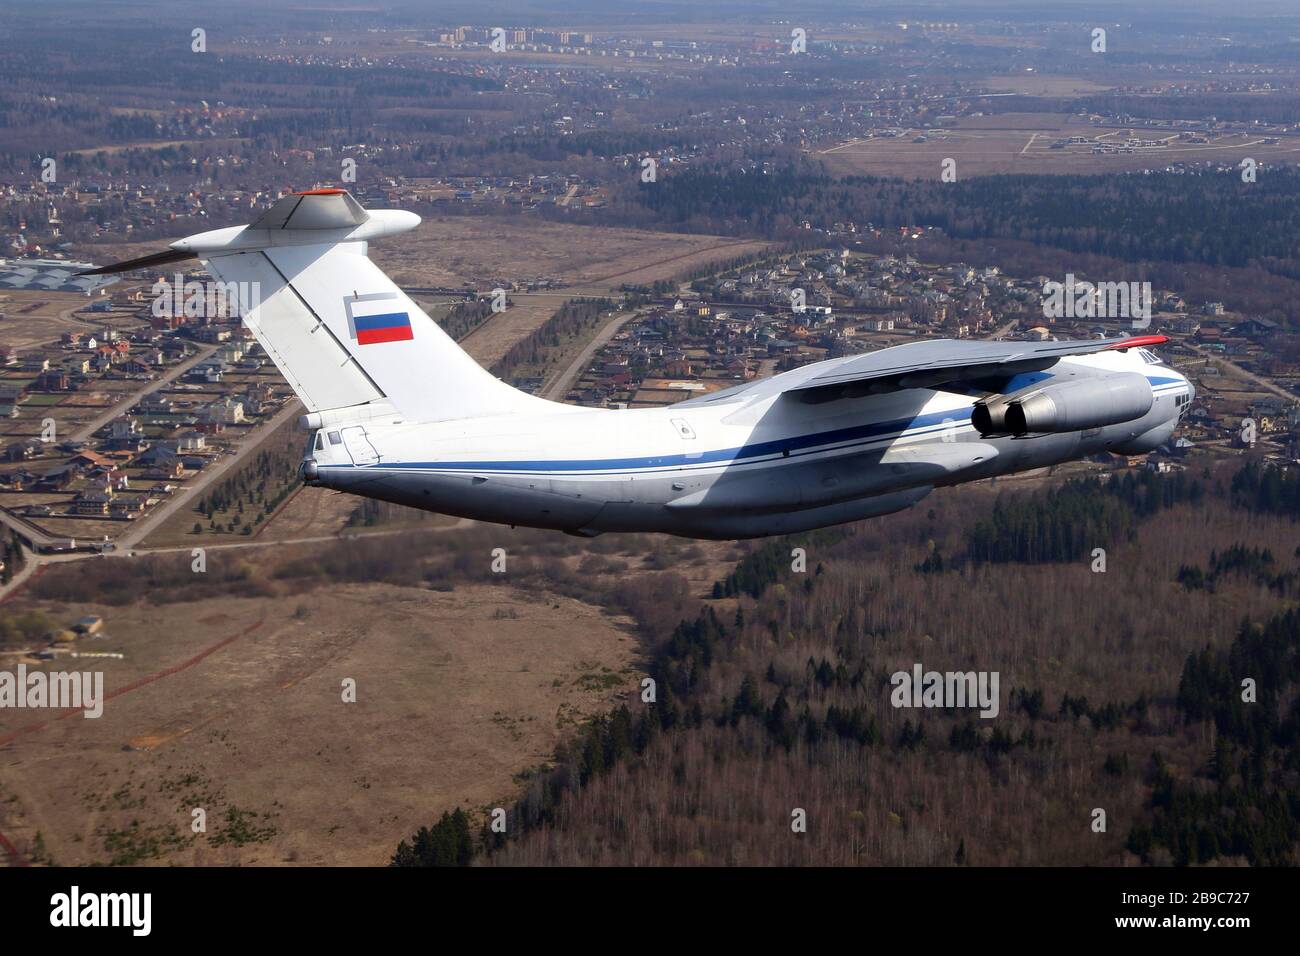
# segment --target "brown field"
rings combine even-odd
[[[266,597],[227,595],[183,603],[151,604],[145,575],[125,571],[141,600],[119,606],[18,597],[6,611],[39,610],[61,625],[87,613],[104,617],[104,635],[66,645],[84,653],[122,653],[125,659],[61,658],[56,664],[27,663],[56,670],[101,670],[108,696],[101,719],[87,721],[78,712],[0,711],[0,834],[35,862],[194,864],[383,864],[401,839],[458,805],[480,818],[484,809],[511,803],[529,770],[548,762],[557,742],[586,717],[606,711],[638,685],[637,646],[630,619],[536,585],[448,579],[438,589],[382,583],[325,585],[285,580]],[[684,579],[688,593],[702,598],[740,553],[732,543],[698,544],[630,536],[601,545],[500,529],[500,534],[457,538],[460,547],[487,554],[493,541],[508,545],[515,568],[562,565],[573,572],[621,556],[621,565],[585,572],[595,592],[638,577],[653,589],[663,568]],[[253,581],[271,581],[283,561],[312,555],[311,546],[234,551],[211,548],[207,568],[216,575],[243,567]],[[207,810],[208,832],[196,836],[188,828],[195,806]],[[347,677],[356,680],[357,703],[344,703],[340,692]],[[0,650],[0,667],[14,671],[21,656]],[[134,565],[139,558],[88,558]]]
[[[515,773],[546,761],[560,735],[572,722],[609,706],[618,691],[635,685],[634,642],[623,621],[572,599],[486,585],[460,586],[452,594],[377,584],[315,590],[290,600],[221,598],[165,608],[60,608],[60,616],[102,612],[110,638],[82,641],[85,650],[124,651],[127,660],[64,661],[58,668],[101,669],[109,695],[101,719],[12,710],[0,712],[0,803],[5,809],[5,835],[19,846],[32,847],[38,832],[55,862],[75,865],[107,861],[204,864],[383,864],[400,839],[447,807],[482,808],[513,793]],[[231,808],[254,829],[269,828],[241,847],[222,844]],[[208,657],[131,691],[131,684],[213,649]],[[197,805],[208,811],[207,835],[190,833],[190,812]],[[345,678],[356,680],[357,703],[343,703],[340,689]]]
[[[510,306],[503,312],[492,316],[465,336],[460,344],[478,363],[489,368],[507,352],[512,346],[545,323],[571,295],[563,293],[511,296]]]
[[[1107,91],[1112,88],[1112,84],[1105,84],[1086,78],[1021,72],[1012,74],[989,76],[980,80],[979,84],[994,93],[1009,92],[1030,96],[1059,97],[1083,96]]]
[[[718,237],[572,225],[531,218],[451,217],[428,219],[412,234],[373,245],[372,258],[401,286],[457,286],[467,284],[486,293],[502,281],[526,278],[550,278],[560,288],[599,293],[626,283],[645,283],[672,276],[710,261],[732,258],[762,248],[765,244]]]
[[[1194,164],[1209,162],[1236,164],[1247,155],[1261,163],[1293,162],[1300,157],[1300,137],[1286,136],[1276,145],[1264,145],[1264,136],[1236,134],[1212,137],[1207,144],[1179,143],[1173,131],[1132,128],[1133,135],[1145,140],[1170,139],[1168,146],[1138,150],[1130,154],[1092,154],[1090,146],[1073,146],[1058,150],[1050,148],[1054,140],[1075,135],[1099,138],[1103,142],[1121,143],[1129,136],[1129,128],[1094,127],[1071,117],[1049,114],[1013,114],[965,118],[949,129],[925,131],[928,142],[912,142],[923,130],[910,130],[902,137],[854,141],[814,151],[834,175],[874,175],[913,178],[939,178],[944,158],[955,159],[957,177],[1017,173],[1046,174],[1091,174],[1164,168],[1175,163]]]
[[[64,331],[93,331],[103,325],[102,316],[86,314],[78,317],[73,314],[86,307],[92,300],[79,293],[0,289],[0,312],[7,314],[0,326],[0,344],[14,347],[22,351],[44,344],[57,342]]]

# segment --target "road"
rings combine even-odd
[[[66,562],[99,558],[128,558],[179,553],[190,554],[196,546],[206,551],[219,551],[249,549],[262,549],[294,545],[319,544],[422,533],[437,534],[466,529],[476,523],[469,518],[460,518],[450,524],[433,526],[415,525],[388,529],[309,536],[297,538],[261,541],[253,540],[222,543],[127,549],[119,546],[115,550],[101,554],[97,552],[70,552],[58,554],[38,554],[24,548],[24,565],[8,584],[0,585],[0,604],[23,587],[42,567]]]
[[[209,486],[227,472],[237,462],[241,461],[248,452],[258,447],[267,435],[301,412],[301,403],[294,399],[260,428],[255,440],[246,440],[235,454],[229,455],[210,466],[190,485],[180,488],[171,498],[134,524],[123,534],[113,539],[119,548],[128,549],[154,530],[181,506],[191,501],[196,493]],[[15,531],[37,548],[46,548],[68,540],[68,535],[51,536],[35,524],[5,509],[0,508],[0,523]]]
[[[389,529],[355,532],[344,531],[336,534],[310,536],[298,538],[260,541],[253,540],[201,545],[205,551],[269,548],[293,545],[316,544],[420,533],[442,533],[471,527],[476,522],[467,518],[461,518],[448,525],[427,526],[415,525]],[[186,545],[178,546],[139,548],[126,552],[121,551],[109,552],[110,556],[130,557],[174,553],[190,553],[196,545]]]
[[[193,483],[177,491],[171,498],[114,539],[115,549],[107,554],[115,556],[192,550],[189,546],[159,549],[142,548],[138,545],[181,509],[190,505],[196,497],[236,466],[270,434],[302,410],[301,402],[294,400],[258,430],[258,439],[243,442],[237,452],[209,466]],[[707,248],[669,256],[628,269],[561,288],[533,294],[563,299],[587,296],[603,297],[615,294],[618,280],[664,265],[735,247],[753,245],[755,240],[724,240]],[[163,387],[212,354],[216,347],[207,347],[163,377],[123,400],[75,433],[74,440],[83,441],[149,393]],[[607,324],[547,389],[547,394],[562,398],[596,352],[636,313],[628,313]],[[0,523],[13,529],[39,549],[67,540],[67,536],[49,536],[39,527],[0,508]],[[15,591],[44,564],[97,556],[84,553],[30,554],[20,575],[8,586],[0,589],[0,600]],[[334,535],[276,541],[252,541],[203,546],[217,548],[265,548],[282,544],[321,543],[338,539]],[[492,320],[478,325],[460,341],[462,346]],[[463,527],[470,522],[463,520],[435,530],[442,531]],[[405,529],[372,534],[407,533]],[[68,321],[80,321],[67,316]]]
[[[194,357],[183,362],[168,372],[163,378],[153,382],[116,403],[108,410],[72,434],[71,440],[81,442],[88,440],[99,429],[139,402],[144,396],[170,383],[215,351],[215,346],[203,346]],[[55,543],[67,540],[68,535],[50,536],[36,525],[12,513],[7,509],[0,508],[0,523],[17,532],[38,547],[49,547]]]
[[[47,565],[85,559],[98,556],[95,552],[69,552],[47,555],[37,554],[23,547],[24,563],[23,567],[8,584],[0,585],[0,604],[26,584],[41,568]]]
[[[635,311],[616,315],[599,330],[596,335],[559,376],[543,390],[541,397],[554,401],[563,401],[572,385],[581,375],[597,351],[602,347],[628,322],[638,316]]]
[[[296,399],[290,402],[259,429],[255,441],[251,435],[240,447],[238,451],[207,467],[194,483],[178,490],[171,498],[145,517],[134,523],[127,532],[115,539],[118,550],[128,550],[157,528],[181,507],[189,505],[197,495],[223,476],[233,467],[244,460],[246,454],[260,445],[264,439],[289,420],[298,416],[302,410],[302,403]]]
[[[1184,340],[1181,344],[1200,357],[1208,360],[1220,367],[1229,369],[1234,377],[1249,381],[1257,385],[1262,389],[1270,392],[1291,402],[1295,402],[1299,399],[1295,393],[1279,386],[1267,379],[1243,368],[1230,360]]]
[[[59,542],[64,542],[68,540],[67,536],[51,536],[38,526],[6,509],[0,508],[0,524],[14,531],[37,547],[49,547]]]
[[[139,390],[125,397],[111,408],[72,434],[72,441],[86,442],[97,430],[115,419],[128,410],[148,395],[168,385],[214,353],[217,347],[206,345],[200,347],[195,356],[185,360],[170,370],[161,378],[146,385]]]

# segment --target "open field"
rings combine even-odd
[[[426,219],[415,232],[372,246],[372,258],[401,286],[469,286],[486,293],[506,279],[549,278],[555,287],[602,292],[619,285],[654,282],[711,261],[731,258],[763,247],[762,242],[744,242],[720,237],[572,225],[531,218],[451,217]]]
[[[1053,114],[1002,114],[966,118],[943,130],[908,130],[900,137],[850,141],[813,151],[834,175],[872,175],[938,179],[944,158],[954,158],[958,177],[1015,173],[1038,174],[1092,174],[1164,168],[1177,163],[1196,164],[1207,162],[1236,164],[1248,156],[1260,163],[1293,162],[1300,158],[1300,136],[1282,136],[1277,144],[1267,144],[1263,135],[1209,134],[1204,144],[1180,141],[1175,130],[1134,127],[1101,127],[1082,122],[1078,118]],[[1131,153],[1094,153],[1091,141],[1120,148],[1130,136],[1161,143],[1157,146],[1137,148]],[[1074,136],[1084,136],[1091,142],[1052,149],[1053,141]],[[925,142],[913,141],[924,134]]]
[[[85,332],[95,330],[103,325],[102,316],[75,316],[76,311],[86,307],[92,300],[79,293],[5,289],[0,291],[0,312],[6,315],[0,326],[0,344],[23,350],[47,343],[57,342],[62,333],[71,330]]]
[[[0,830],[24,852],[62,863],[384,863],[400,839],[457,805],[475,811],[507,802],[519,791],[520,772],[547,761],[560,737],[586,716],[603,711],[636,683],[632,622],[568,597],[494,584],[459,585],[445,592],[386,584],[340,584],[277,597],[233,596],[170,605],[163,611],[148,602],[148,584],[129,572],[144,600],[121,607],[18,600],[60,622],[89,612],[105,616],[107,638],[79,640],[79,652],[124,654],[126,659],[63,659],[53,667],[103,670],[110,698],[100,721],[9,711],[0,723]],[[564,290],[516,297],[510,310],[487,321],[464,341],[468,351],[487,365],[552,315],[580,283],[604,292],[625,281],[648,282],[763,244],[603,229],[600,242],[574,227],[530,223],[456,220],[421,229],[418,250],[387,244],[401,264],[375,257],[408,285],[457,285],[469,280],[460,272],[419,267],[419,253],[441,258],[450,242],[461,262],[489,259],[511,275],[547,275]],[[308,487],[292,494],[255,535],[204,537],[211,570],[233,562],[248,569],[250,580],[271,580],[278,562],[313,553],[293,540],[341,534],[360,499]],[[671,566],[702,597],[734,558],[732,547],[674,545],[693,557]],[[195,515],[182,507],[142,544],[148,547],[189,547]],[[634,548],[620,579],[656,574],[661,566]],[[565,539],[559,561],[577,571],[591,547]],[[209,813],[206,835],[190,833],[190,811],[199,805]],[[341,702],[341,681],[358,681],[358,703]],[[413,528],[449,528],[453,520],[429,514]],[[141,254],[144,245],[101,256]]]
[[[369,255],[400,287],[471,287],[485,294],[509,279],[550,279],[552,288],[597,295],[624,284],[646,284],[706,265],[760,251],[767,243],[704,235],[574,225],[527,218],[457,216],[426,219],[414,232],[372,244]],[[104,244],[79,250],[96,263],[145,255],[165,247],[163,242]],[[178,226],[178,237],[189,227]],[[61,328],[46,338],[57,338]]]
[[[628,537],[598,544],[496,528],[492,533],[462,531],[450,547],[481,555],[482,564],[427,585],[284,578],[276,572],[297,559],[311,559],[319,545],[208,551],[208,570],[222,595],[161,605],[138,558],[89,558],[119,564],[133,600],[111,605],[20,595],[5,608],[8,613],[40,612],[60,625],[87,613],[103,616],[103,633],[64,645],[82,654],[122,654],[122,658],[59,657],[54,664],[25,659],[30,668],[102,670],[107,698],[102,718],[87,721],[77,712],[7,710],[0,714],[0,833],[24,855],[71,865],[98,862],[382,864],[402,838],[456,805],[476,813],[511,801],[528,770],[547,763],[559,739],[588,716],[605,711],[638,685],[633,621],[537,584],[536,568],[566,568],[598,592],[633,581],[655,590],[666,571],[691,594],[702,599],[739,554],[735,546]],[[512,572],[497,580],[486,564],[492,543],[508,547]],[[207,810],[207,834],[190,833],[190,812],[197,806]],[[442,537],[404,543],[405,553],[428,554]],[[0,667],[13,670],[24,657],[0,649]],[[46,571],[75,586],[78,570],[55,567]],[[356,680],[357,703],[342,701],[343,680]],[[190,558],[185,554],[160,559],[185,571]],[[243,573],[250,586],[232,585],[231,573]]]
[[[380,864],[413,828],[448,807],[479,808],[510,793],[519,768],[543,763],[569,723],[608,705],[618,689],[633,685],[633,643],[626,624],[570,598],[537,596],[504,586],[463,586],[448,594],[381,584],[321,589],[299,596],[297,606],[269,598],[225,598],[171,606],[165,616],[148,606],[64,608],[62,614],[104,613],[110,638],[85,641],[85,650],[124,651],[127,659],[68,662],[63,666],[102,669],[109,699],[99,720],[11,711],[0,714],[0,796],[9,840],[31,847],[38,831],[51,858],[64,865],[99,862]],[[129,685],[217,647],[191,666],[130,691]],[[190,833],[190,811],[199,805],[209,813],[207,835]],[[357,703],[343,703],[340,689],[345,678],[357,681]]]
[[[517,343],[550,319],[565,301],[573,297],[563,292],[523,296],[513,296],[509,307],[503,312],[492,316],[469,333],[459,344],[480,364],[489,368]]]
[[[978,82],[993,93],[1009,92],[1026,96],[1075,97],[1100,93],[1112,88],[1112,84],[1099,82],[1095,79],[1079,77],[1020,72],[984,77]]]

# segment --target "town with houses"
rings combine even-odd
[[[58,341],[23,350],[0,342],[0,493],[9,516],[37,525],[53,538],[96,540],[115,534],[111,523],[136,521],[228,454],[291,400],[291,392],[230,309],[158,310],[147,281],[113,293],[101,288],[76,313],[80,328],[61,332]],[[1042,293],[1053,277],[1012,278],[995,267],[947,266],[833,248],[781,256],[691,282],[635,312],[598,352],[569,390],[568,401],[590,405],[633,408],[664,405],[820,360],[902,344],[923,337],[1043,340],[1130,334],[1134,319],[1046,318]],[[1282,459],[1297,460],[1300,419],[1296,397],[1300,368],[1275,358],[1267,343],[1279,330],[1270,321],[1227,313],[1220,303],[1188,303],[1172,293],[1154,290],[1149,330],[1173,337],[1165,356],[1196,381],[1199,394],[1184,437],[1152,461],[1174,462],[1196,446],[1240,447],[1244,441],[1268,441]],[[516,382],[535,391],[541,380]],[[1253,419],[1256,428],[1243,432],[1242,420]]]
[[[1060,276],[1010,277],[994,267],[924,263],[909,256],[873,255],[832,247],[777,256],[690,282],[634,311],[573,382],[566,400],[587,405],[634,408],[664,405],[816,361],[902,344],[923,337],[1022,339],[1032,341],[1159,332],[1173,337],[1162,353],[1197,383],[1198,395],[1186,429],[1174,446],[1125,464],[1172,468],[1193,448],[1236,448],[1263,441],[1283,460],[1300,459],[1300,367],[1277,358],[1267,345],[1280,330],[1268,320],[1228,313],[1219,302],[1187,303],[1174,293],[1153,289],[1149,325],[1135,326],[1133,318],[1048,318],[1043,290]],[[55,545],[115,538],[122,522],[137,521],[225,457],[235,455],[253,432],[293,400],[291,392],[227,304],[210,302],[200,309],[158,308],[150,282],[171,277],[143,275],[115,292],[103,287],[81,298],[76,328],[63,331],[57,340],[26,349],[4,344],[3,333],[20,315],[0,316],[0,494],[8,521],[37,526]],[[14,297],[32,298],[29,287],[0,292],[0,311]],[[522,379],[514,384],[539,391],[542,379]]]
[[[1013,278],[994,267],[944,266],[891,256],[870,256],[839,249],[791,255],[695,282],[624,324],[598,354],[567,395],[570,402],[617,407],[645,407],[669,404],[819,360],[903,344],[924,337],[1019,339],[1037,341],[1159,333],[1172,338],[1160,354],[1197,383],[1198,395],[1183,436],[1166,452],[1150,455],[1152,466],[1169,468],[1195,446],[1234,448],[1264,440],[1280,458],[1294,462],[1300,457],[1300,365],[1277,358],[1268,343],[1282,332],[1272,321],[1228,313],[1220,302],[1188,303],[1172,292],[1153,290],[1149,325],[1146,319],[1050,318],[1044,315],[1044,287],[1062,277]],[[1146,464],[1146,456],[1125,464]],[[1245,418],[1256,425],[1243,431]]]
[[[88,545],[116,536],[122,522],[135,522],[196,481],[216,463],[236,455],[257,429],[292,401],[292,394],[237,316],[213,298],[198,309],[158,309],[149,284],[109,295],[105,289],[74,313],[77,328],[64,330],[57,340],[24,349],[0,343],[0,490],[7,524],[53,549]],[[32,291],[6,293],[0,288],[0,309],[14,296],[33,297]],[[0,334],[21,319],[11,316],[0,319]]]

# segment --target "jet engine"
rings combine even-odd
[[[1140,418],[1150,411],[1154,398],[1149,381],[1142,374],[1124,372],[1050,385],[1021,396],[1003,397],[975,404],[971,421],[982,434],[1014,434],[1071,432],[1117,424]]]

